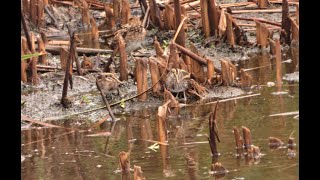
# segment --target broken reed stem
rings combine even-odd
[[[219,16],[216,5],[216,0],[210,0],[208,1],[209,5],[208,14],[210,27],[211,33],[211,35],[216,35],[218,31],[219,20]]]
[[[278,87],[278,92],[280,92],[282,88],[281,89],[282,81],[282,65],[281,60],[282,62],[281,57],[281,49],[280,40],[278,39],[275,40],[276,46],[276,77],[277,85],[281,85],[279,86]]]
[[[120,81],[127,81],[128,79],[128,69],[127,71],[128,65],[127,60],[127,56],[125,48],[125,42],[123,38],[120,33],[116,35],[118,37],[116,37],[118,41],[119,52],[120,56]]]
[[[227,60],[222,59],[221,61],[220,59],[221,65],[221,71],[222,75],[221,75],[224,87],[225,86],[230,86],[233,82],[232,74],[231,74],[229,61]]]
[[[180,65],[179,60],[180,62],[179,56],[177,52],[177,49],[175,44],[171,42],[170,41],[169,47],[170,51],[169,58],[169,62],[172,63],[172,68],[176,68],[180,69]]]
[[[104,5],[104,10],[106,15],[104,23],[106,24],[106,28],[109,29],[113,29],[111,28],[115,27],[115,18],[114,14],[113,9],[112,10],[106,2]]]
[[[266,26],[262,23],[258,21],[254,21],[256,22],[256,32],[257,44],[258,44],[262,47],[260,48],[265,48],[267,47],[269,43],[268,42],[268,38],[269,38],[271,33],[270,32]]]
[[[61,69],[64,71],[66,71],[68,56],[69,56],[69,53],[66,48],[62,47],[61,46],[60,53],[60,61]]]
[[[21,60],[21,81],[25,83],[27,82],[27,75],[26,71],[27,67],[27,63],[25,62],[28,60]],[[22,55],[26,54],[24,52],[23,44],[21,41],[21,55]]]
[[[244,126],[242,126],[243,135],[244,141],[244,148],[248,154],[248,151],[251,147],[252,144],[251,133],[250,129]]]
[[[41,31],[40,34],[45,47],[48,45],[48,40],[46,35],[45,32]]]
[[[299,26],[299,4],[296,4],[296,21]]]
[[[38,52],[41,53],[41,52],[45,53],[46,52],[44,43],[40,37],[37,37],[38,48]],[[45,54],[41,55],[43,56],[39,56],[39,62],[44,65],[48,65],[48,62],[46,58],[48,56]]]
[[[225,13],[226,15],[227,25],[226,30],[227,34],[227,38],[228,42],[232,49],[233,47],[234,49],[235,41],[235,40],[232,22],[232,17],[229,13]]]
[[[243,141],[237,128],[235,127],[233,127],[233,132],[235,137],[236,151],[236,152],[238,156],[236,157],[241,157],[241,156],[243,153]]]
[[[263,8],[264,9],[268,8],[269,3],[268,0],[258,0],[258,2],[259,8]]]
[[[289,149],[294,150],[294,138],[293,137],[289,137],[288,143],[288,147]]]
[[[170,107],[170,113],[174,116],[179,114],[180,110],[179,103],[176,99],[172,94],[171,92],[165,89],[163,94],[164,96],[164,102],[167,102],[168,104],[169,109]],[[169,102],[171,103],[168,103]]]
[[[28,54],[27,51],[29,51],[26,38],[23,36],[21,36],[21,51],[23,51],[23,54]]]
[[[21,19],[22,23],[25,36],[27,41],[28,49],[31,50],[31,45],[32,47],[31,43],[31,40],[29,30],[26,24],[24,15],[21,9]]]
[[[195,60],[191,60],[190,58],[191,63],[190,62],[191,69],[192,70],[188,72],[191,72],[193,74],[197,82],[203,83],[205,80],[205,75],[203,66],[197,61]],[[197,55],[199,55],[199,51],[198,50],[193,43],[190,43],[190,48],[191,52],[192,52]],[[191,58],[189,56],[187,57]],[[209,61],[208,58],[207,61]]]
[[[143,173],[140,166],[138,166],[134,165],[134,173],[133,177],[134,175],[134,180],[143,180],[144,179],[143,174]]]
[[[269,53],[272,55],[276,55],[276,45],[275,41],[269,38],[268,41],[269,39],[270,49]]]
[[[29,1],[27,0],[22,0],[23,5],[22,3],[23,8],[23,12],[24,14],[28,14],[30,6],[29,5]]]
[[[73,61],[71,62],[75,61],[76,63],[76,68],[78,75],[82,75],[83,73],[81,69],[81,65],[78,58],[77,50],[76,50],[77,48],[75,43],[73,44],[72,45],[72,50],[73,48],[72,53]],[[75,41],[75,36],[74,39],[73,41]],[[68,52],[71,53],[71,51]]]
[[[36,56],[31,58],[31,64],[32,80],[32,84],[34,85],[38,85],[39,81],[38,83],[37,67],[38,57],[37,58]],[[36,53],[35,48],[35,37],[33,32],[30,32],[31,47],[31,51],[33,54]]]
[[[121,15],[121,24],[123,25],[129,23],[129,19],[131,15],[131,11],[130,7],[129,0],[122,0],[122,4],[121,8],[122,6]]]
[[[82,23],[83,25],[88,27],[90,24],[90,20],[89,7],[87,2],[85,1],[81,1],[82,5],[83,5],[82,10]]]
[[[43,0],[37,0],[37,26],[38,28],[43,27],[44,23],[44,9]]]
[[[283,31],[281,33],[281,42],[283,42],[289,45],[290,45],[291,41],[290,36],[290,28],[291,24],[290,26],[289,13],[289,9],[288,0],[283,0],[282,7],[282,22],[281,27]]]
[[[202,29],[204,33],[206,38],[210,37],[210,26],[209,22],[208,9],[208,0],[200,0],[201,13],[202,25]]]
[[[166,30],[175,30],[176,28],[176,21],[175,17],[174,10],[171,5],[167,4],[165,4],[165,8],[163,18],[164,22],[164,26]]]
[[[240,70],[241,86],[242,88],[249,87],[251,87],[252,81],[252,76],[249,74],[243,69]]]
[[[213,156],[217,156],[218,154],[216,143],[216,137],[219,143],[220,142],[219,137],[217,131],[218,133],[216,122],[216,116],[218,103],[218,101],[216,105],[213,113],[212,111],[209,115],[209,133],[210,137],[208,138],[212,155]]]
[[[37,17],[36,11],[37,13],[36,6],[36,1],[38,0],[30,0],[30,5],[29,14],[30,12],[29,16],[31,21],[35,26],[37,24],[36,15]]]
[[[156,52],[156,57],[161,57],[163,55],[164,51],[161,46],[157,39],[156,35],[154,39],[154,48]]]
[[[94,41],[98,41],[99,37],[98,26],[97,28],[96,21],[95,22],[94,18],[90,18],[91,28],[91,33],[93,42]]]
[[[225,8],[222,8],[220,11],[220,15],[218,27],[218,35],[219,37],[223,37],[224,33],[225,34],[227,23],[225,12]]]
[[[299,27],[295,20],[291,17],[289,18],[291,22],[291,28],[292,40],[299,41]]]
[[[121,19],[121,10],[122,10],[121,8],[122,4],[122,0],[113,0],[113,10],[115,21],[115,23],[120,23]]]
[[[258,21],[254,21],[256,22],[256,41],[259,46],[261,44],[260,40],[261,42],[260,33],[260,29],[261,23],[258,22]]]
[[[166,122],[168,109],[168,106],[171,102],[171,100],[166,100],[165,98],[165,103],[161,106],[158,107],[158,113],[157,111],[158,119],[158,123],[159,137],[159,141],[162,142],[166,142],[167,140]]]
[[[210,81],[213,77],[215,73],[214,69],[214,65],[213,61],[208,59],[207,62],[207,80]]]
[[[119,164],[122,172],[129,172],[130,170],[130,162],[129,157],[127,152],[121,151],[119,154]]]
[[[161,88],[160,84],[156,83],[160,80],[160,74],[158,66],[155,60],[154,61],[154,57],[149,57],[149,66],[151,77],[153,87],[152,89],[154,94],[160,94],[160,88]]]
[[[147,88],[147,64],[144,59],[140,58],[137,58],[136,61],[135,66],[136,64],[136,72],[135,72],[137,84],[137,92],[138,94],[142,93],[144,94],[139,95],[138,98],[140,101],[145,101],[147,98],[147,92],[146,94]]]
[[[73,54],[72,56],[74,43],[75,38],[74,37],[75,33],[74,32],[70,32],[72,33],[71,35],[69,53],[67,61],[66,66],[68,69],[66,69],[65,74],[64,82],[63,86],[63,90],[62,94],[61,103],[64,107],[68,107],[67,103],[66,105],[67,97],[68,85],[68,81],[70,81],[71,88],[72,90],[72,68]]]
[[[163,22],[161,20],[160,14],[160,10],[156,2],[156,0],[149,0],[150,12],[150,14],[151,20],[156,27],[159,27],[160,30],[163,29]]]

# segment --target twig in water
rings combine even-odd
[[[258,94],[255,94],[243,96],[236,97],[232,98],[219,100],[219,102],[224,102],[234,100],[240,99],[244,98],[258,96],[262,94],[260,93],[256,93]],[[214,102],[211,102],[200,104],[196,102],[197,103],[191,104],[181,104],[180,102],[179,106],[182,107],[190,107],[194,106],[205,105],[217,103],[217,101],[212,101]]]

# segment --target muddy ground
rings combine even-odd
[[[21,109],[21,114],[37,119],[44,120],[65,118],[69,115],[97,108],[104,106],[101,96],[96,86],[96,77],[99,73],[90,73],[80,76],[73,74],[73,89],[68,91],[68,97],[71,97],[73,104],[71,108],[65,109],[60,103],[62,92],[63,82],[65,73],[61,70],[56,69],[55,72],[40,72],[39,75],[40,82],[38,86],[21,83],[21,101],[25,102]],[[199,50],[201,54],[214,60],[214,66],[220,69],[220,64],[219,59],[227,57],[237,66],[240,61],[246,61],[262,51],[255,44],[255,32],[246,32],[248,40],[252,45],[243,47],[237,46],[232,50],[226,42],[220,42],[216,44],[210,43],[215,39],[206,39],[198,26],[198,30],[189,28],[187,32],[187,44],[192,41]],[[58,21],[59,30],[53,26],[51,20],[46,13],[45,20],[47,27],[45,30],[48,37],[54,38],[55,35],[63,39],[68,39],[67,29],[66,24],[70,24],[80,31],[86,30],[81,24],[81,10],[72,7],[60,6],[54,8],[53,12]],[[147,58],[156,54],[152,44],[152,37],[157,36],[160,43],[163,47],[167,47],[169,41],[173,38],[175,31],[161,31],[155,28],[150,25],[147,30],[147,34],[146,41],[141,49],[128,56],[129,69],[133,70],[134,64],[134,60],[132,56],[138,56],[142,54]],[[143,108],[156,108],[163,103],[163,97],[155,97],[149,90],[148,98],[145,102],[141,102],[134,98],[128,101],[123,105],[118,104],[111,107],[116,114],[124,113],[137,110]],[[226,87],[218,86],[208,90],[208,94],[202,99],[227,98],[241,95],[251,91],[250,89],[245,91],[237,87]],[[110,104],[129,98],[137,94],[137,89],[132,77],[129,80],[120,86],[120,92],[119,96],[115,91],[108,99]],[[106,108],[91,112],[80,114],[74,118],[87,119],[94,121],[101,119],[109,114]],[[252,13],[248,14],[239,14],[238,17],[253,17],[262,18],[276,22],[281,22],[281,13]],[[90,10],[90,14],[94,17],[98,25],[102,23],[104,19],[104,11]],[[56,55],[48,55],[49,66],[56,67],[60,67],[60,57]],[[298,81],[299,73],[298,72],[285,76],[286,79],[292,81]],[[115,70],[118,77],[120,76],[118,72],[119,63],[118,56],[112,66]],[[101,70],[110,54],[101,54],[102,63],[100,65]],[[199,98],[193,96],[188,99],[188,103],[196,102]],[[142,13],[137,7],[131,14],[138,16]],[[28,26],[37,34],[38,30],[34,28],[31,24],[27,22]],[[219,3],[242,2],[243,1],[216,1]],[[151,87],[150,73],[148,70],[148,87]],[[289,47],[283,47],[283,54],[287,53]],[[199,18],[192,23],[199,25]],[[96,55],[90,56],[95,63]],[[83,59],[81,54],[79,57],[80,63]],[[274,37],[278,37],[279,33],[274,33]],[[101,44],[105,44],[101,38],[100,39]],[[276,9],[282,5],[275,5]]]

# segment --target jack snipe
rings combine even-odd
[[[177,93],[177,94],[176,98],[180,92],[183,92],[184,96],[184,101],[186,101],[186,97],[185,92],[188,87],[189,87],[189,83],[188,81],[190,78],[190,73],[187,72],[187,71],[180,69],[176,69],[174,68],[168,73],[167,78],[165,81],[165,85],[166,87],[170,92]]]
[[[142,25],[142,23],[138,17],[137,17],[134,16],[129,19],[129,23],[122,26],[122,30],[117,31],[121,33],[126,43],[126,53],[128,53],[128,54],[140,48],[145,39],[146,34],[146,30],[145,29]],[[117,39],[115,39],[115,42],[117,42]]]
[[[97,77],[97,82],[101,88],[102,91],[106,96],[112,94],[116,89],[119,95],[119,89],[118,89],[120,84],[122,84],[122,82],[112,73],[103,73]]]

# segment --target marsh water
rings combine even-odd
[[[56,128],[34,128],[21,131],[21,154],[25,158],[21,163],[21,179],[121,179],[122,175],[119,171],[119,163],[118,156],[120,151],[130,151],[130,167],[140,166],[146,179],[215,179],[210,173],[211,163],[211,153],[207,138],[208,131],[208,117],[217,103],[210,103],[181,108],[179,116],[169,118],[166,125],[169,145],[161,145],[150,148],[159,138],[157,109],[144,109],[142,106],[140,111],[117,114],[118,121],[114,125],[110,122],[105,123],[89,132],[83,132],[78,129],[86,130],[93,125],[90,120],[80,120],[76,118],[66,119],[49,123],[72,129]],[[220,155],[218,161],[228,170],[223,179],[298,179],[299,175],[299,118],[295,118],[295,115],[275,116],[270,115],[281,113],[299,111],[299,83],[284,81],[281,91],[286,93],[275,95],[273,94],[279,90],[278,86],[266,87],[267,82],[276,82],[276,76],[274,62],[269,56],[259,55],[244,63],[239,62],[239,67],[247,68],[268,65],[268,66],[249,71],[253,78],[254,84],[261,85],[251,90],[251,94],[262,93],[259,95],[241,99],[231,100],[219,103],[217,111],[217,124],[221,143],[216,144]],[[235,139],[232,129],[236,126],[241,132],[241,126],[247,126],[251,131],[253,145],[259,146],[263,155],[259,161],[248,161],[244,158],[236,159]],[[289,158],[287,154],[287,148],[270,149],[268,144],[270,136],[280,138],[286,145],[290,135],[295,138],[297,154],[294,158]],[[112,136],[104,137],[91,137],[87,135],[107,130],[112,129]],[[289,64],[283,66],[283,74],[289,73],[291,68]],[[133,171],[130,178],[133,179]]]

